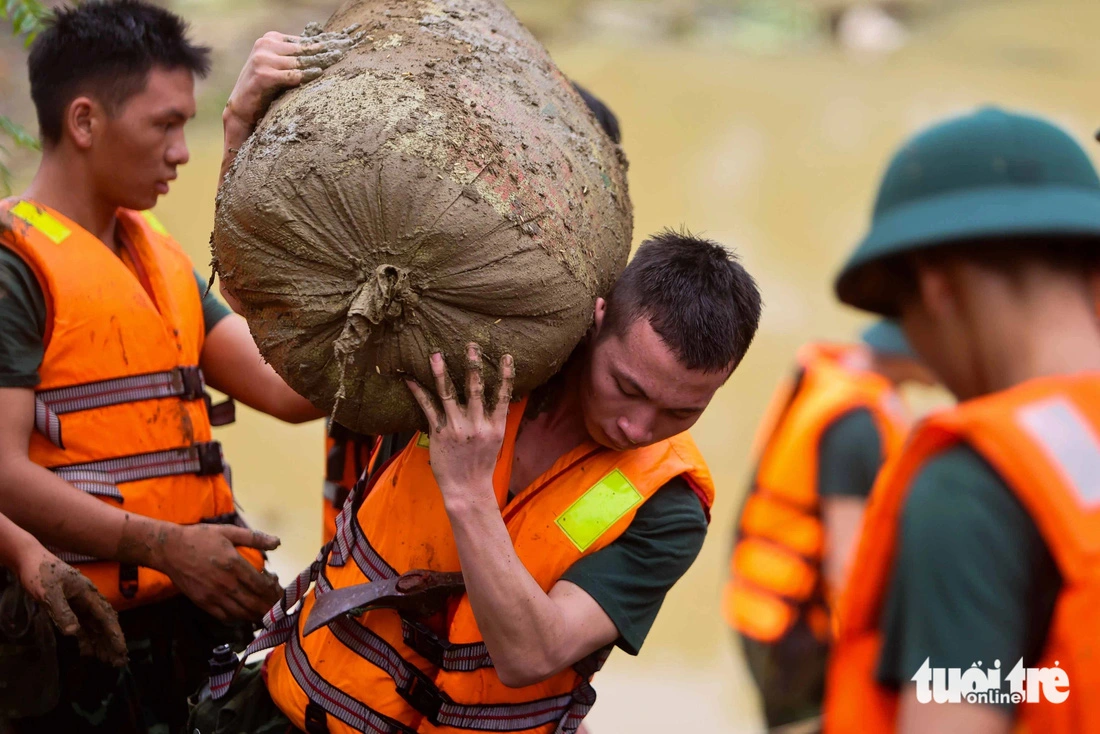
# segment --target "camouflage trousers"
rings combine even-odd
[[[207,679],[212,648],[225,642],[241,650],[252,638],[252,625],[224,625],[205,613],[183,596],[121,612],[118,617],[127,642],[130,663],[123,669],[113,668],[93,658],[80,656],[75,641],[57,634],[57,652],[60,675],[60,702],[54,709],[41,716],[12,719],[0,724],[0,732],[28,733],[63,732],[74,734],[178,734],[184,731],[188,715],[187,698]]]
[[[297,734],[298,730],[278,708],[269,695],[261,671],[262,663],[255,663],[243,669],[225,696],[217,701],[206,698],[197,702],[193,707],[186,731],[190,734],[238,734],[245,731],[251,734]]]

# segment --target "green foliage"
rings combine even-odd
[[[30,46],[38,32],[43,28],[43,22],[49,11],[39,0],[0,0],[0,20],[10,22],[13,35],[22,39],[25,48]],[[37,150],[41,148],[35,137],[5,116],[0,115],[0,156],[5,157],[9,154],[11,145],[21,149]],[[4,161],[0,159],[0,193],[7,195],[11,190],[11,172]]]
[[[0,0],[0,19],[10,21],[14,35],[23,39],[25,47],[29,47],[37,33],[42,29],[44,20],[50,11],[38,0]]]

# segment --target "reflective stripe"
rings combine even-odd
[[[93,556],[78,553],[65,550],[51,546],[47,546],[48,551],[49,550],[62,561],[69,564],[76,564],[80,563],[93,562],[101,560]]]
[[[51,215],[28,201],[19,201],[10,210],[12,214],[18,217],[36,229],[55,244],[59,244],[72,233],[67,227]]]
[[[615,469],[601,479],[570,505],[554,522],[561,529],[578,550],[584,552],[616,522],[643,501],[643,497],[621,470]]]
[[[346,615],[341,615],[327,625],[335,638],[358,655],[390,676],[399,692],[408,691],[415,685],[421,689],[420,695],[439,701],[439,709],[433,723],[481,731],[517,731],[562,721],[576,714],[576,700],[572,693],[525,703],[472,705],[456,703],[448,699],[423,672],[405,660],[395,648],[368,628]],[[333,589],[322,571],[318,576],[315,594],[319,597]],[[294,634],[293,644],[298,642],[298,634]],[[576,719],[578,723],[587,709]]]
[[[140,213],[152,229],[159,234],[163,236],[170,236],[167,230],[155,215],[149,210],[141,211]]]
[[[369,542],[359,524],[354,512],[354,504],[350,497],[340,515],[347,513],[342,529],[338,524],[337,545],[342,548],[341,555],[346,560],[348,552],[367,579],[372,582],[390,579],[399,575],[377,552]],[[337,522],[341,522],[339,516]]]
[[[220,443],[213,441],[182,448],[49,468],[57,475],[75,485],[88,484],[97,487],[96,491],[84,490],[102,496],[114,496],[121,501],[121,495],[115,486],[115,495],[108,494],[103,485],[114,485],[141,480],[188,474],[211,475],[221,473],[223,466]]]
[[[117,378],[35,392],[35,428],[56,446],[63,449],[59,415],[138,401],[177,397],[194,400],[202,397],[204,382],[201,370],[196,366],[175,368],[169,371]]]
[[[190,447],[51,468],[54,473],[76,488],[90,494],[123,502],[124,498],[117,485],[140,480],[187,474],[209,475],[218,473],[212,463],[216,451],[217,460],[221,462],[221,448],[216,441]],[[102,560],[96,557],[58,549],[50,548],[60,559],[68,563],[81,563]]]
[[[295,632],[300,611],[299,603],[319,574],[331,544],[322,547],[314,561],[296,577],[295,582],[287,586],[282,597],[263,617],[263,629],[247,647],[241,657],[241,662],[235,671],[218,675],[210,679],[210,687],[213,699],[219,699],[225,695],[244,663],[252,654],[266,650],[288,642],[296,637]]]
[[[1072,403],[1062,397],[1054,397],[1019,408],[1017,414],[1018,422],[1035,442],[1042,447],[1049,460],[1058,468],[1085,508],[1093,509],[1100,505],[1100,443],[1094,430]]]
[[[483,642],[458,644],[441,640],[423,625],[416,625],[402,618],[403,639],[405,643],[431,662],[446,671],[469,672],[494,666],[486,646]],[[421,649],[429,645],[430,650]]]
[[[413,733],[414,731],[377,713],[361,702],[353,698],[329,683],[312,668],[305,653],[301,648],[297,635],[292,635],[286,646],[286,659],[289,671],[310,701],[315,703],[331,715],[348,725],[364,732],[375,732],[379,734]]]

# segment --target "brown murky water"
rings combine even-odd
[[[621,118],[631,167],[629,175],[636,209],[635,240],[660,228],[684,226],[735,247],[762,286],[767,308],[756,345],[693,432],[718,479],[720,492],[710,536],[699,560],[670,595],[641,656],[614,655],[598,683],[602,698],[589,719],[594,732],[758,732],[755,698],[718,612],[732,522],[748,474],[748,448],[756,420],[799,343],[815,338],[846,339],[863,322],[861,316],[834,303],[829,281],[865,225],[878,177],[892,148],[906,135],[938,117],[987,102],[1045,112],[1085,141],[1100,124],[1100,4],[1094,0],[976,1],[919,29],[906,49],[884,60],[858,59],[826,48],[773,57],[743,55],[710,41],[693,45],[603,38],[550,44],[560,67],[604,98]],[[237,493],[253,524],[282,537],[283,545],[272,561],[285,580],[311,560],[319,544],[322,430],[319,424],[292,428],[242,408],[237,424],[218,433],[233,464]],[[191,132],[192,161],[156,212],[199,264],[205,264],[220,150],[220,130],[208,128]],[[916,397],[928,407],[940,397],[929,392]]]

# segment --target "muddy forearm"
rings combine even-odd
[[[118,561],[153,567],[160,566],[157,541],[170,528],[170,524],[125,512],[77,489],[47,470],[27,460],[10,462],[0,473],[0,512],[42,542],[70,551]]]
[[[39,545],[38,541],[29,533],[14,523],[4,515],[0,515],[0,565],[13,570],[17,569],[29,551]]]

